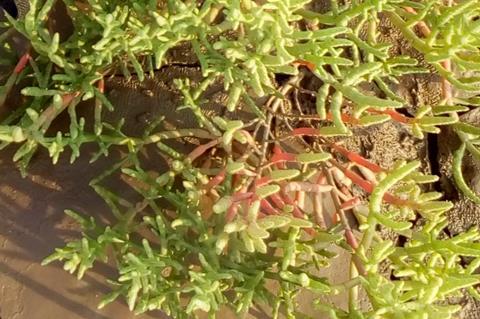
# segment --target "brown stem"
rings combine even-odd
[[[446,103],[446,104],[450,104],[453,96],[452,91],[451,85],[446,78],[442,78],[442,94]],[[427,37],[431,34],[431,30],[425,22],[419,21],[417,25],[421,34],[425,37]],[[450,58],[441,62],[441,64],[447,71],[451,72],[451,63]],[[412,14],[417,14],[416,10],[410,7],[404,7],[405,11]],[[447,0],[447,6],[453,5],[453,0]]]
[[[76,99],[80,96],[80,92],[76,92],[74,93],[68,93],[62,96],[62,103],[60,108],[58,109],[53,103],[45,109],[39,117],[38,121],[35,124],[36,130],[41,128],[43,132],[47,131],[52,121],[63,111]]]
[[[8,78],[4,86],[4,89],[2,94],[0,94],[0,107],[3,106],[9,95],[16,83],[20,74],[25,68],[27,64],[31,58],[30,53],[30,46],[20,58],[11,74]]]
[[[340,216],[340,220],[345,230],[345,235],[347,243],[355,250],[358,248],[358,243],[354,235],[345,213],[341,206],[341,203],[337,192],[333,190],[337,188],[333,177],[331,172],[327,168],[323,167],[323,172],[327,179],[328,184],[332,185],[333,187],[332,191],[330,192],[332,197],[337,214]],[[352,260],[361,276],[367,274],[363,264],[360,259],[356,254],[352,254]]]
[[[260,175],[264,162],[265,164],[267,150],[269,142],[268,137],[271,131],[271,126],[273,118],[274,117],[272,113],[269,113],[265,122],[263,125],[265,131],[263,132],[262,141],[261,154],[259,166],[257,172]],[[291,77],[288,82],[287,82],[280,88],[280,92],[282,96],[286,95],[293,89],[294,85],[298,83],[303,77],[303,73],[300,73],[295,76]],[[273,96],[267,101],[266,107],[271,109],[275,113],[281,105],[284,99]],[[254,135],[254,138],[258,130],[256,128]]]

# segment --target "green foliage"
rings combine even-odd
[[[73,24],[73,33],[65,38],[49,30],[48,16],[55,1],[34,0],[24,20],[9,19],[9,25],[30,40],[31,50],[23,67],[16,66],[7,31],[0,36],[4,52],[0,64],[10,69],[9,78],[0,77],[0,106],[14,86],[22,83],[23,103],[0,123],[0,146],[18,145],[14,158],[25,173],[32,155],[40,148],[48,150],[54,164],[66,150],[71,150],[71,162],[81,155],[82,146],[90,142],[99,146],[94,161],[114,147],[126,150],[124,158],[90,184],[109,206],[117,221],[107,225],[72,211],[66,212],[82,226],[83,237],[58,249],[43,262],[64,261],[64,269],[81,277],[98,262],[107,262],[107,251],[113,252],[119,275],[109,280],[113,291],[103,299],[100,308],[122,296],[132,311],[139,313],[159,309],[176,318],[192,318],[206,312],[211,319],[225,305],[243,317],[251,308],[269,308],[273,317],[310,318],[298,309],[297,295],[308,290],[317,297],[317,306],[334,318],[452,318],[459,307],[445,303],[464,288],[475,297],[480,278],[474,273],[480,263],[480,235],[477,228],[448,238],[443,231],[447,224],[445,213],[452,205],[435,192],[425,192],[424,184],[435,182],[437,177],[419,172],[419,162],[397,163],[393,169],[370,172],[376,185],[343,171],[352,182],[371,194],[366,205],[354,207],[362,239],[358,245],[347,221],[328,228],[318,220],[318,207],[304,208],[290,196],[295,192],[304,192],[316,200],[326,191],[335,194],[336,186],[324,174],[334,166],[343,167],[334,160],[333,147],[298,153],[270,152],[269,146],[281,147],[277,137],[270,139],[271,123],[279,104],[307,73],[320,83],[314,105],[322,127],[292,130],[291,135],[315,135],[324,143],[327,136],[351,136],[353,127],[374,125],[393,120],[409,127],[413,135],[422,139],[425,133],[439,133],[442,125],[453,125],[463,142],[454,159],[454,176],[461,190],[478,204],[479,196],[469,189],[462,176],[461,163],[465,150],[480,160],[478,145],[480,128],[459,122],[459,114],[480,103],[476,98],[419,106],[411,118],[394,110],[407,105],[393,87],[407,75],[430,72],[419,64],[428,64],[459,90],[478,91],[478,79],[474,76],[458,76],[441,63],[448,60],[461,71],[479,71],[480,9],[474,0],[459,1],[449,8],[442,1],[358,0],[345,3],[332,0],[326,14],[309,10],[310,0],[268,0],[146,1],[64,1]],[[176,79],[173,84],[184,99],[179,107],[189,109],[196,117],[199,127],[182,127],[169,131],[158,131],[160,118],[153,122],[141,137],[125,135],[121,122],[115,125],[104,120],[105,113],[118,111],[103,92],[109,76],[137,77],[141,82],[169,63],[169,51],[181,44],[191,46],[202,71],[202,80],[194,85],[189,79]],[[224,83],[226,114],[247,106],[255,120],[206,115],[203,109],[204,93],[212,83]],[[381,42],[378,32],[381,17],[389,19],[426,60],[392,53],[392,45]],[[347,282],[334,284],[315,274],[330,264],[339,249],[351,254],[356,272]],[[140,155],[148,146],[169,160],[169,170],[160,172],[148,171]],[[105,179],[125,178],[142,199],[133,203],[106,187]],[[202,143],[189,154],[182,154],[165,141],[181,140],[196,138]],[[349,309],[339,309],[325,302],[325,297],[350,291]],[[77,118],[79,104],[94,99],[94,119]],[[65,132],[52,131],[52,122],[65,112],[71,124]],[[362,309],[354,293],[361,287],[367,292],[372,309]],[[200,157],[213,147],[219,152],[219,163],[206,165]],[[386,229],[407,238],[402,246],[380,236]],[[432,33],[421,39],[412,29],[422,21]],[[348,159],[366,168],[365,160],[352,153]],[[276,82],[279,75],[288,77],[286,84]],[[406,7],[414,8],[417,14],[407,13]],[[323,176],[329,184],[316,183]],[[413,226],[418,215],[422,221]],[[463,257],[475,258],[467,263]]]

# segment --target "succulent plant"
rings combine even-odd
[[[10,71],[0,88],[0,106],[14,86],[22,84],[23,101],[0,125],[0,148],[18,145],[14,158],[25,174],[33,154],[41,148],[47,149],[54,163],[69,149],[72,161],[79,157],[84,143],[99,145],[94,161],[113,148],[125,149],[123,158],[90,184],[109,206],[117,222],[108,225],[74,211],[66,212],[82,226],[83,237],[58,249],[43,262],[63,261],[65,269],[81,278],[97,262],[105,262],[111,249],[119,275],[109,280],[113,292],[103,298],[100,308],[119,297],[125,297],[130,309],[138,313],[159,309],[176,318],[192,318],[206,312],[212,319],[223,306],[231,307],[240,317],[253,309],[268,309],[273,318],[311,318],[298,308],[296,298],[301,291],[309,291],[317,297],[314,305],[334,318],[452,318],[460,306],[447,303],[448,298],[466,291],[478,299],[480,252],[478,228],[450,237],[444,235],[450,202],[440,200],[442,193],[425,191],[425,185],[436,181],[438,177],[422,172],[419,161],[395,163],[394,167],[385,168],[342,145],[342,139],[355,134],[355,129],[392,121],[407,128],[417,138],[439,133],[442,125],[452,126],[462,141],[454,160],[455,181],[468,198],[480,204],[479,196],[464,182],[461,166],[465,151],[477,157],[480,128],[459,121],[459,115],[480,103],[478,97],[459,99],[452,96],[452,87],[478,93],[480,80],[475,76],[464,76],[452,69],[475,71],[480,70],[480,8],[476,0],[444,1],[365,0],[329,1],[326,13],[312,10],[309,0],[104,1],[92,0],[80,1],[64,0],[74,29],[64,40],[48,26],[49,14],[56,1],[31,0],[29,12],[19,21],[10,16],[0,39],[6,57],[0,60]],[[164,131],[158,129],[161,118],[152,122],[142,136],[128,136],[121,127],[103,120],[106,112],[117,112],[105,93],[105,84],[113,74],[143,81],[168,63],[168,52],[185,43],[194,52],[203,77],[195,84],[185,78],[173,82],[184,101],[177,107],[191,110],[199,125]],[[443,100],[436,105],[420,105],[411,116],[398,111],[407,104],[393,88],[406,75],[436,72],[442,77]],[[302,89],[302,79],[307,75],[319,82],[318,91],[306,91],[315,98],[314,115],[305,116],[283,108],[292,91]],[[232,114],[241,107],[254,115],[250,121],[240,116],[206,115],[203,109],[204,93],[212,83],[220,81],[227,97],[223,114]],[[352,271],[349,281],[335,284],[315,274],[335,258],[333,246],[351,255]],[[380,42],[378,26],[382,18],[391,22],[423,58],[395,54],[388,43]],[[130,202],[119,191],[106,188],[104,180],[120,176],[127,177],[142,200]],[[140,153],[149,146],[168,159],[169,170],[150,173]],[[13,28],[25,36],[31,45],[17,60],[9,39]],[[324,297],[349,291],[349,306],[345,310],[326,302]],[[169,140],[199,139],[199,142],[187,155],[172,147]],[[69,114],[69,130],[52,132],[51,124],[62,112]],[[94,99],[94,119],[78,117],[78,105]],[[321,198],[328,193],[335,205],[334,220],[327,221]],[[381,236],[385,228],[406,239],[402,245]],[[370,308],[361,308],[358,295],[360,289],[368,294]],[[302,142],[308,146],[292,152],[288,141]],[[273,128],[281,122],[288,134],[277,134]],[[351,211],[356,217],[358,227],[347,218]],[[365,83],[375,85],[377,93],[365,89]],[[215,162],[207,157],[213,149],[217,155]],[[351,187],[356,187],[363,195],[354,195]]]

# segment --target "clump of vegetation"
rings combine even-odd
[[[0,37],[5,54],[0,63],[9,68],[9,78],[1,78],[0,105],[4,104],[10,91],[21,82],[25,99],[0,125],[0,147],[18,145],[14,158],[25,174],[33,154],[41,148],[47,149],[54,163],[68,149],[74,162],[85,143],[99,145],[94,161],[116,146],[127,150],[123,158],[90,184],[105,201],[118,221],[107,225],[74,211],[66,212],[82,226],[83,237],[56,250],[45,262],[64,261],[64,269],[81,277],[98,262],[107,260],[107,251],[112,251],[119,277],[111,278],[112,293],[106,296],[99,307],[124,296],[131,310],[139,313],[159,309],[176,318],[190,318],[206,313],[213,318],[223,305],[232,308],[240,317],[252,309],[267,309],[274,318],[310,318],[297,307],[296,296],[306,290],[318,297],[315,306],[336,318],[452,318],[460,307],[445,301],[466,291],[478,299],[480,252],[480,231],[476,228],[456,236],[446,237],[444,230],[448,223],[445,214],[453,205],[436,192],[425,192],[425,184],[435,182],[438,177],[420,172],[420,161],[398,163],[386,169],[340,144],[354,129],[392,121],[405,125],[415,137],[439,133],[441,125],[452,125],[463,143],[454,158],[454,173],[460,189],[478,204],[480,200],[463,179],[461,165],[465,151],[480,158],[478,147],[480,128],[459,121],[459,115],[480,104],[479,97],[459,99],[452,96],[452,87],[478,93],[480,84],[477,75],[464,76],[462,71],[480,71],[480,8],[476,0],[442,1],[367,0],[329,1],[326,12],[313,11],[310,0],[278,0],[134,1],[64,0],[74,31],[64,40],[47,25],[54,1],[33,0],[24,19],[9,18]],[[181,127],[166,132],[158,129],[161,119],[152,122],[141,137],[126,135],[121,126],[104,121],[105,112],[116,112],[104,92],[109,77],[116,74],[142,81],[168,62],[167,53],[179,45],[190,45],[202,71],[203,81],[193,85],[187,78],[174,81],[184,100],[179,107],[190,109],[198,121],[198,127]],[[437,105],[422,105],[410,116],[397,111],[407,104],[392,88],[404,75],[437,72],[442,78],[443,100]],[[315,77],[320,84],[315,96],[315,115],[302,122],[302,116],[282,106],[306,75]],[[206,116],[202,110],[203,94],[210,84],[221,80],[228,98],[224,106],[228,114],[245,107],[254,119]],[[391,53],[391,44],[380,42],[378,26],[382,18],[391,21],[425,60]],[[339,249],[351,254],[351,276],[347,282],[333,284],[315,274],[330,263]],[[127,176],[142,200],[132,203],[104,185],[105,180],[118,175]],[[140,154],[148,146],[169,159],[169,170],[151,174]],[[30,46],[18,61],[8,41],[14,27],[30,41]],[[168,141],[195,137],[201,142],[187,155],[172,148]],[[349,291],[348,309],[341,309],[321,297]],[[94,119],[79,118],[77,108],[81,101],[94,99]],[[69,131],[52,132],[51,124],[61,113],[69,113]],[[335,204],[334,221],[328,220],[320,198],[329,192]],[[386,229],[406,238],[402,246],[380,235]],[[285,146],[292,139],[309,145],[295,153]],[[366,291],[371,306],[361,308],[358,291]],[[278,135],[274,127],[282,124],[289,134]],[[364,197],[352,195],[352,184],[365,193]],[[345,216],[352,211],[357,218],[358,228]],[[371,83],[378,89],[376,94],[365,89],[364,83]],[[213,149],[218,155],[215,161],[207,158]]]

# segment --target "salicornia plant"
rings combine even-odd
[[[18,146],[14,159],[25,174],[30,160],[40,148],[47,149],[54,163],[69,148],[72,162],[81,155],[82,146],[87,143],[99,145],[92,161],[107,155],[110,148],[124,148],[124,157],[90,183],[108,205],[117,221],[107,225],[79,212],[67,211],[82,227],[82,238],[56,250],[44,263],[61,260],[65,269],[80,278],[98,262],[106,262],[111,250],[119,275],[109,280],[113,291],[102,300],[101,307],[122,296],[136,314],[158,309],[176,318],[193,318],[206,313],[212,319],[224,306],[232,309],[241,317],[253,309],[268,311],[273,318],[310,318],[297,304],[298,295],[308,290],[317,298],[313,306],[326,312],[332,318],[453,318],[460,306],[448,303],[451,297],[466,292],[479,299],[477,269],[480,264],[480,231],[475,228],[452,237],[443,232],[448,224],[445,214],[453,205],[425,187],[439,178],[423,171],[419,161],[395,163],[393,167],[383,167],[343,146],[341,141],[362,128],[392,121],[407,128],[416,139],[440,132],[440,126],[452,125],[462,141],[452,167],[460,190],[478,204],[480,199],[462,178],[461,161],[466,150],[478,158],[480,127],[459,122],[459,114],[479,104],[478,97],[454,98],[451,87],[478,94],[480,81],[472,72],[480,69],[480,7],[476,0],[430,1],[378,0],[324,1],[328,9],[317,13],[309,0],[207,0],[203,1],[109,0],[64,1],[71,23],[71,29],[60,33],[51,28],[53,0],[33,0],[24,19],[9,18],[0,37],[3,55],[0,62],[7,75],[0,75],[0,105],[5,104],[14,87],[22,85],[23,101],[0,124],[0,147]],[[107,97],[111,77],[143,81],[172,63],[170,53],[180,45],[192,55],[201,71],[201,81],[181,77],[172,82],[173,89],[182,99],[177,108],[189,110],[196,118],[197,126],[161,130],[162,117],[153,120],[140,136],[129,136],[119,123],[105,120],[107,113],[120,111]],[[404,77],[436,71],[442,78],[442,100],[436,105],[419,105],[409,114],[398,110],[408,106],[395,88]],[[351,256],[350,280],[336,284],[316,274],[328,265],[340,249]],[[419,54],[415,56],[400,55],[379,37],[379,24],[386,21],[393,24]],[[215,83],[222,83],[225,95],[223,110],[213,115],[205,113],[206,92]],[[305,91],[316,99],[309,116],[287,106],[295,90]],[[168,160],[168,170],[152,171],[141,154],[147,147]],[[107,188],[107,180],[123,178],[140,196],[138,201],[127,200],[121,190]],[[25,36],[30,44],[17,61],[10,39],[14,29]],[[348,292],[348,307],[344,309],[326,302],[325,296]],[[53,131],[52,122],[65,112],[69,117],[68,129]],[[170,141],[196,141],[187,153],[177,150]],[[92,118],[79,116],[79,106],[93,108]],[[336,209],[327,213],[323,201],[328,193]],[[385,237],[387,231],[405,239],[402,245]],[[368,295],[369,306],[359,304],[359,293]],[[303,88],[305,80],[316,84],[315,90]]]

